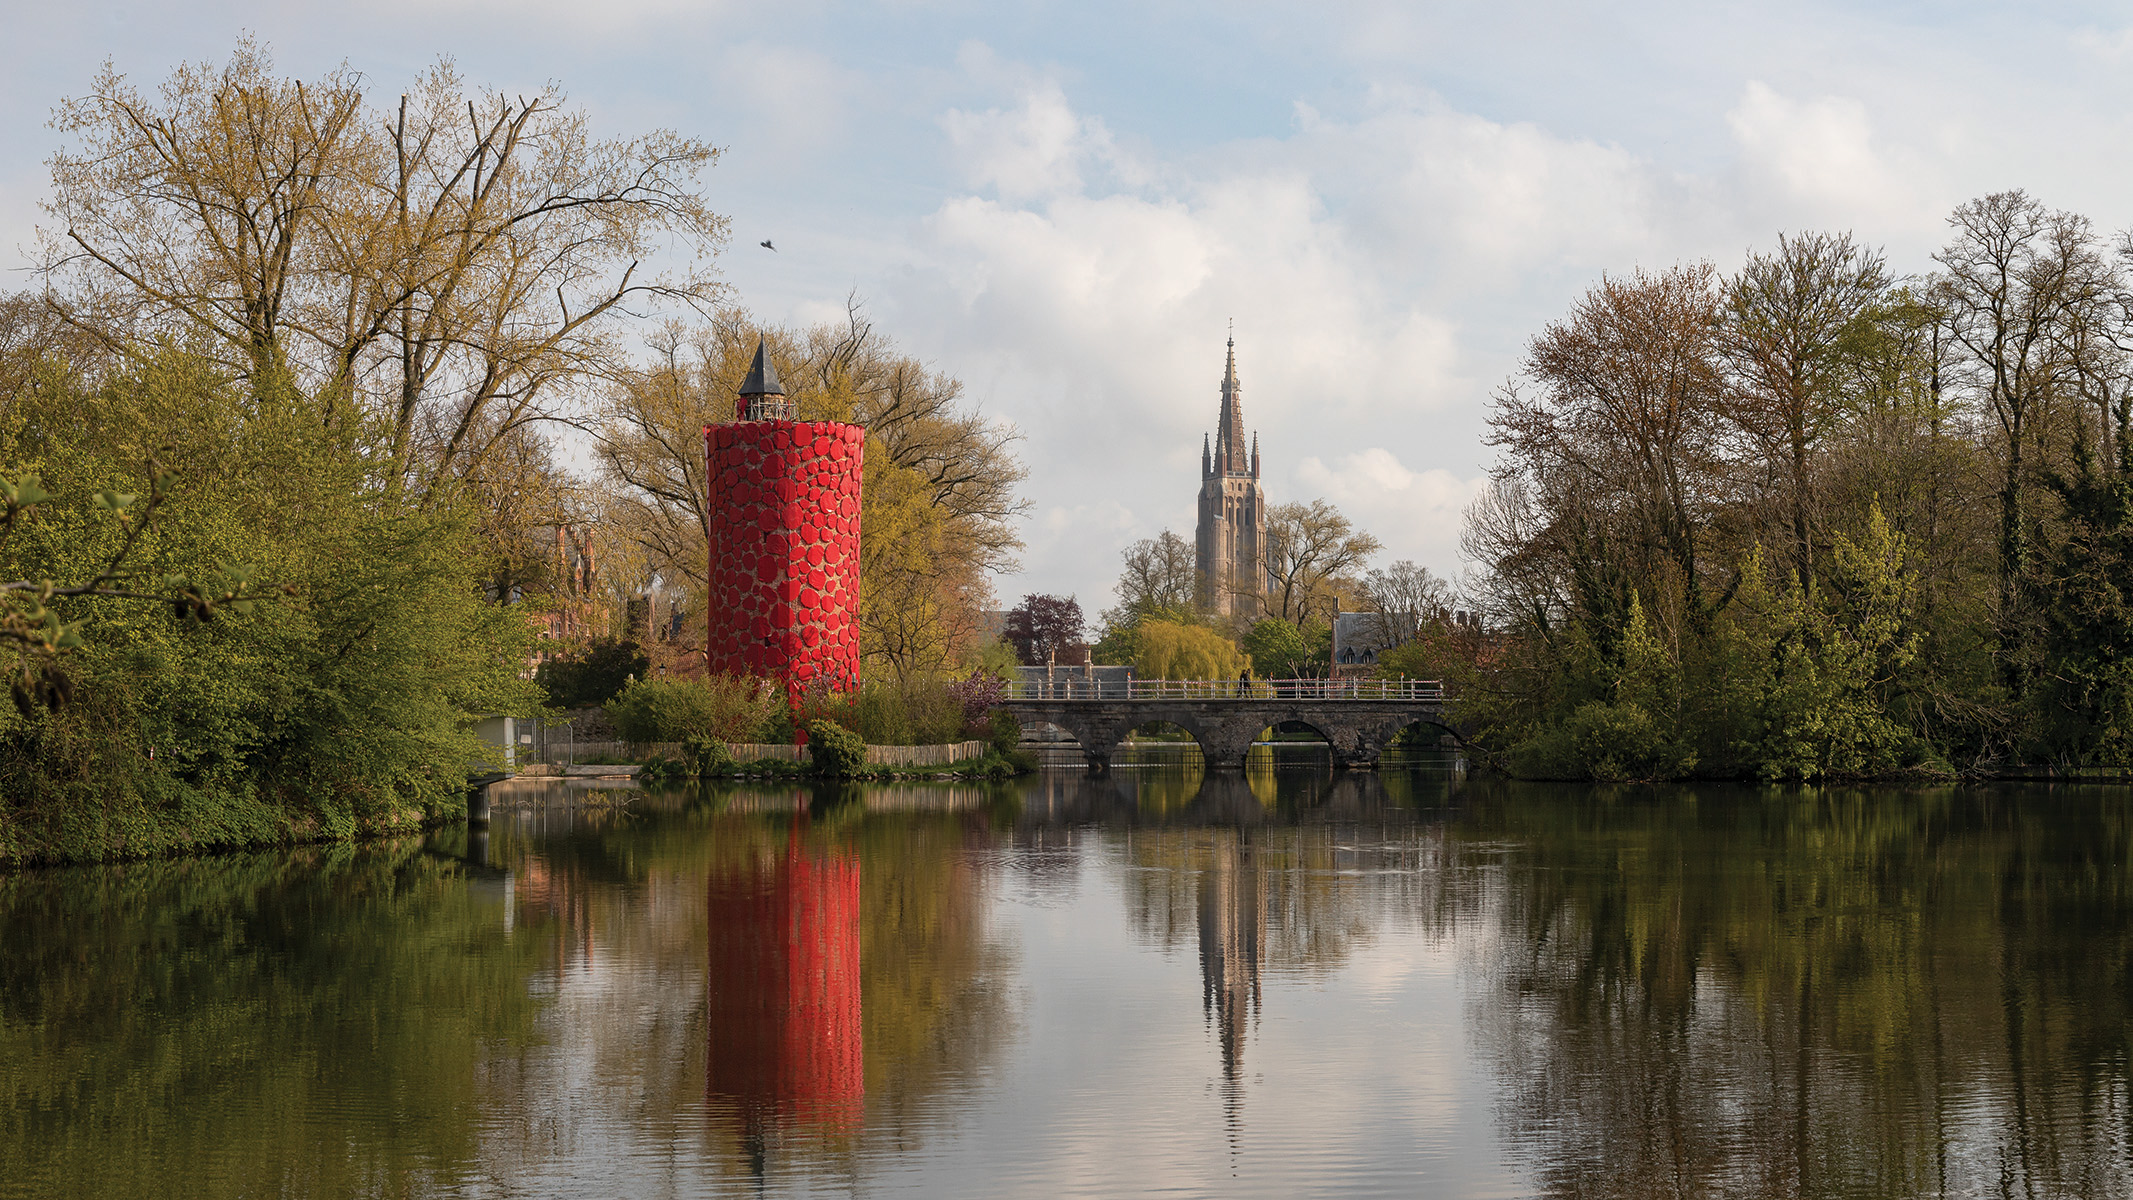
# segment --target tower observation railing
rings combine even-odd
[[[1266,700],[1439,702],[1445,699],[1441,681],[1354,679],[1203,680],[1190,681],[1141,679],[1117,680],[1075,678],[1071,679],[1010,681],[1006,698],[1013,700]]]

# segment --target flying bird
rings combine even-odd
[[[767,239],[759,243],[763,247],[771,250],[775,253],[776,249],[771,240]]]

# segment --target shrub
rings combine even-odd
[[[990,713],[988,737],[992,749],[1004,758],[1012,754],[1019,744],[1022,730],[1019,720],[1013,713],[1005,709],[995,709]]]
[[[857,734],[830,720],[817,718],[807,725],[809,755],[819,771],[834,776],[848,776],[856,774],[865,768],[867,742]]]
[[[631,684],[608,704],[609,715],[622,739],[633,743],[678,742],[699,735],[722,742],[745,742],[757,739],[773,714],[775,700],[756,681],[728,676],[716,676],[702,681],[675,679],[639,680]]]
[[[723,740],[697,733],[682,740],[683,763],[692,775],[701,778],[713,776],[731,768],[735,762]]]
[[[928,745],[952,743],[976,734],[963,681],[911,680],[900,684],[876,683],[845,693],[810,692],[800,699],[799,724],[804,728],[815,719],[829,720],[859,734],[865,743],[879,745]]]
[[[639,784],[657,786],[681,781],[689,776],[685,763],[659,756],[655,756],[646,760],[641,766],[635,777]]]

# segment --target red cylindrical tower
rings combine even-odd
[[[712,672],[776,679],[795,690],[823,687],[840,691],[860,681],[860,642],[858,629],[860,505],[865,430],[839,421],[795,421],[761,343],[743,392],[736,423],[706,427],[709,535],[707,662]]]

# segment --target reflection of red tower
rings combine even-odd
[[[804,854],[797,823],[786,853],[773,867],[714,872],[709,885],[708,1045],[707,1094],[739,1100],[751,1125],[773,1115],[813,1122],[848,1123],[864,1094],[859,937],[859,865],[849,856]]]
[[[760,342],[733,424],[706,426],[709,556],[707,661],[711,672],[771,678],[799,688],[824,685],[840,690],[859,681],[858,607],[860,508],[864,430],[840,421],[796,421]]]

